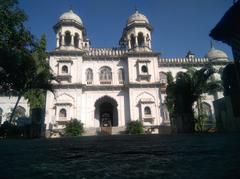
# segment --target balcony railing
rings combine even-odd
[[[124,84],[124,81],[123,80],[119,80],[119,84]]]
[[[87,83],[89,85],[90,85],[94,82],[92,80],[88,80]]]
[[[112,84],[112,81],[110,80],[100,80],[100,84],[109,85],[107,84]]]

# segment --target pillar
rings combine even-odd
[[[136,35],[135,37],[135,47],[139,46],[138,45],[138,40]]]
[[[65,35],[62,34],[61,36],[62,38],[62,46],[65,46],[64,39],[65,41]]]
[[[59,38],[57,34],[56,43],[56,48],[59,48],[60,46],[59,42]]]
[[[147,41],[147,36],[145,34],[144,39],[144,47],[147,47],[148,46]]]
[[[71,44],[69,45],[74,46],[74,35],[71,35]]]
[[[81,50],[82,49],[82,45],[81,41],[82,41],[79,37],[78,42],[78,46]]]
[[[151,50],[151,40],[149,38],[148,45]]]
[[[128,49],[131,49],[131,43],[129,39],[128,39],[127,43],[128,41]]]

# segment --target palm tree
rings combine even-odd
[[[219,81],[210,81],[210,77],[216,72],[212,67],[205,67],[199,70],[191,68],[187,68],[187,72],[179,72],[176,77],[176,81],[170,81],[166,91],[167,93],[167,102],[169,111],[171,114],[171,123],[173,132],[184,132],[189,133],[194,132],[195,124],[196,121],[194,117],[194,112],[193,107],[194,103],[198,101],[203,93],[213,92],[222,89]],[[171,76],[171,73],[166,75]]]

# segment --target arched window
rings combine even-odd
[[[63,118],[68,116],[67,115],[66,109],[62,108],[59,113],[59,117]]]
[[[149,34],[147,34],[146,39],[148,42],[150,39]]]
[[[118,72],[118,79],[120,83],[123,81],[124,81],[124,70],[123,69],[119,69]]]
[[[68,72],[68,68],[65,64],[63,67],[62,65],[62,70],[61,71],[63,74],[67,74]]]
[[[148,48],[150,43],[150,38],[148,33],[146,37],[147,44]]]
[[[167,76],[164,72],[160,72],[159,75],[160,79],[160,83],[167,83]]]
[[[151,115],[151,111],[150,106],[149,108],[148,106],[144,108],[144,114],[147,115]]]
[[[79,34],[77,33],[75,33],[74,40],[74,47],[78,48],[79,46]]]
[[[211,107],[208,103],[205,102],[201,103],[201,105],[202,113],[207,116],[209,121],[213,120],[212,119],[212,112]]]
[[[142,32],[139,32],[138,35],[138,39],[137,37],[138,41],[138,45],[139,47],[143,47],[144,45],[144,37]]]
[[[112,79],[112,73],[111,68],[107,67],[102,67],[100,70],[100,81],[111,81]]]
[[[143,73],[147,73],[148,71],[148,69],[146,65],[143,65],[141,68],[141,69]]]
[[[131,34],[130,39],[131,44],[131,48],[134,48],[135,46],[135,38],[133,34]]]
[[[86,71],[86,79],[87,83],[88,81],[92,81],[93,79],[93,74],[92,69],[88,68]]]
[[[62,45],[62,36],[60,32],[59,34],[59,47],[63,46]]]
[[[2,122],[3,111],[1,107],[0,109],[0,126]]]
[[[17,106],[16,111],[16,116],[21,117],[22,117],[26,116],[26,112],[25,108],[21,106]]]
[[[66,31],[65,34],[65,45],[67,46],[71,45],[71,35],[69,31]]]

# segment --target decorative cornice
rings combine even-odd
[[[81,56],[85,54],[86,52],[86,50],[55,50],[47,53],[49,54],[47,55],[51,55],[64,56],[72,56],[70,55],[75,56],[79,56],[77,55]]]
[[[56,105],[54,106],[72,106],[72,104],[70,103],[65,103],[67,102],[63,103],[59,102],[54,104]]]
[[[56,84],[54,85],[54,89],[81,89],[86,91],[89,90],[97,90],[95,91],[102,90],[119,90],[119,89],[123,90],[125,89],[138,87],[141,88],[158,88],[162,85],[158,82],[154,83],[142,83],[144,84],[136,83],[132,83],[116,85],[88,85],[79,83],[71,84]]]
[[[131,83],[125,84],[126,87],[131,88],[136,88],[134,87],[143,88],[149,88],[158,87],[159,88],[160,87],[160,83],[158,82],[154,82],[156,83]]]
[[[94,60],[101,61],[112,61],[115,60],[113,61],[118,60],[122,60],[127,58],[124,56],[88,56],[84,55],[83,57],[83,61],[90,61]]]
[[[69,63],[73,64],[73,61],[70,59],[61,59],[57,60],[57,62],[64,63]]]
[[[153,28],[150,24],[146,23],[134,23],[130,25],[125,27],[124,30],[124,31],[128,31],[128,30],[133,28],[136,27],[146,27],[148,30],[153,31]]]
[[[127,55],[129,57],[159,57],[160,55],[160,53],[156,52],[143,52],[131,51],[133,52],[128,52]]]
[[[82,24],[81,24],[74,20],[62,20],[60,21],[56,24],[53,26],[53,28],[56,34],[58,28],[61,28],[59,27],[67,25],[76,26],[74,27],[78,28],[82,30],[86,30],[85,29]]]
[[[92,91],[105,90],[124,90],[125,88],[125,86],[123,85],[84,85],[83,87],[83,91],[90,91],[88,90]]]
[[[80,83],[74,83],[72,84],[53,84],[54,89],[79,89],[83,87],[84,85]]]
[[[199,66],[214,65],[225,65],[229,63],[229,61],[214,61],[216,62],[211,61],[210,62],[208,58],[159,58],[158,63],[158,67],[168,67],[179,66],[183,67],[190,66]]]

